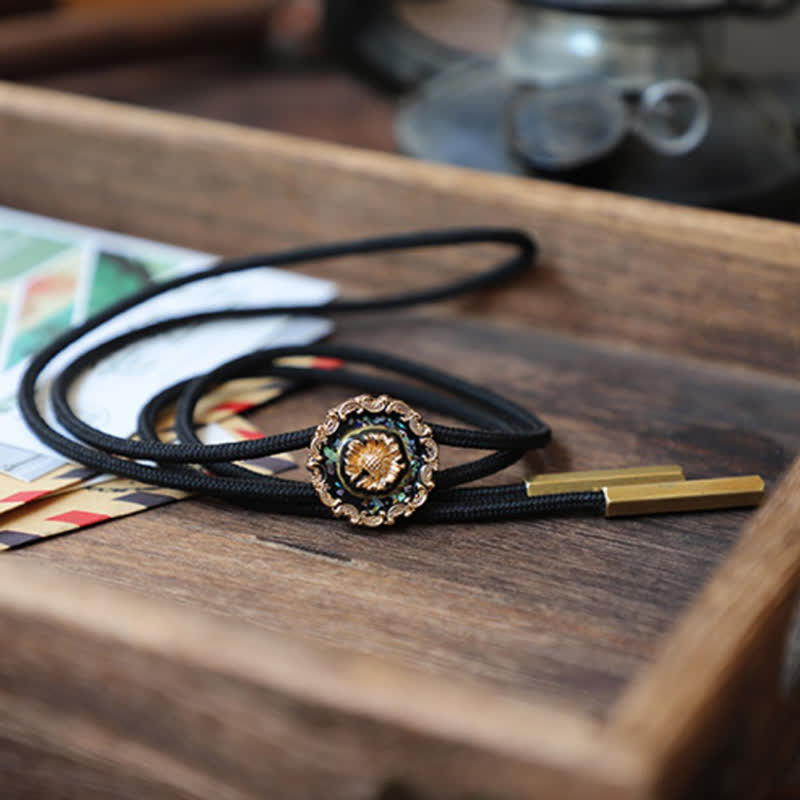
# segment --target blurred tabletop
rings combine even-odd
[[[113,100],[280,131],[353,146],[385,151],[394,151],[392,127],[394,99],[371,88],[356,78],[319,59],[303,67],[271,67],[263,51],[256,47],[212,53],[198,53],[156,58],[125,64],[40,75],[27,79],[28,83]]]

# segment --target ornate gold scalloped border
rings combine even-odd
[[[433,437],[433,431],[418,412],[402,401],[383,395],[376,397],[364,394],[347,400],[328,411],[324,420],[316,428],[306,465],[311,475],[311,482],[321,501],[338,517],[345,516],[351,524],[373,528],[394,524],[397,519],[410,516],[425,503],[434,484],[434,471],[438,468],[439,458],[438,446]],[[419,438],[423,448],[423,461],[416,484],[416,492],[407,502],[395,504],[388,509],[373,513],[362,510],[335,497],[329,492],[325,475],[323,451],[329,440],[339,429],[343,422],[355,415],[365,413],[393,413],[407,423],[411,432]]]

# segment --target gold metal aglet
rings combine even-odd
[[[606,517],[630,516],[687,511],[714,510],[729,508],[757,506],[763,498],[765,485],[761,477],[753,475],[749,476],[631,485],[607,486],[603,488],[606,500]]]
[[[653,484],[684,481],[684,474],[680,465],[661,465],[640,467],[544,474],[534,476],[526,481],[527,495],[530,497],[563,493],[600,491],[607,487],[624,485]]]

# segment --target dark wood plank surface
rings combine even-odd
[[[9,797],[154,800],[247,800],[251,798],[377,800],[399,797],[417,800],[464,800],[465,796],[517,800],[524,797],[591,797],[600,800],[644,800],[648,796],[631,785],[641,772],[624,754],[604,747],[593,722],[449,676],[443,680],[360,653],[308,646],[294,637],[274,636],[230,617],[222,619],[117,590],[73,576],[41,572],[28,563],[0,562],[0,639],[14,654],[0,660],[0,768]]]
[[[83,104],[76,120],[73,101],[53,95],[46,116],[34,102],[10,109],[2,131],[9,144],[3,163],[6,195],[16,206],[225,254],[277,249],[315,241],[359,237],[439,225],[459,226],[480,223],[518,225],[535,233],[543,247],[537,271],[509,292],[492,292],[462,302],[457,312],[537,326],[575,336],[758,370],[788,377],[798,372],[798,335],[791,323],[796,317],[797,230],[794,226],[677,207],[546,183],[455,169],[434,169],[423,163],[362,150],[318,147],[301,139],[271,134],[252,135],[240,127],[196,123],[146,113],[136,118],[110,114],[107,105]],[[442,281],[484,264],[493,253],[457,250],[384,259],[369,269],[357,260],[342,260],[321,273],[341,281],[352,292],[376,292]],[[43,195],[38,181],[54,182],[57,191]],[[114,137],[104,134],[110,121]],[[74,154],[65,167],[64,152]]]
[[[258,623],[266,628],[382,656],[444,676],[454,674],[552,698],[600,717],[639,669],[651,661],[658,642],[730,549],[747,512],[671,516],[641,520],[547,519],[491,526],[415,526],[379,538],[356,534],[343,524],[266,516],[218,502],[193,500],[26,550],[10,557],[53,564],[58,568]],[[344,321],[335,340],[424,355],[432,363],[448,363],[463,377],[488,383],[513,399],[542,413],[555,429],[555,442],[541,460],[526,467],[558,470],[677,462],[693,477],[760,472],[772,484],[800,448],[800,385],[711,370],[650,354],[630,353],[490,322],[442,320],[429,313]],[[299,397],[262,411],[258,419],[266,431],[314,424],[343,395],[331,390]],[[504,477],[522,479],[526,466],[520,466]]]

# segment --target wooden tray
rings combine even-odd
[[[770,485],[769,501],[757,514],[738,511],[613,521],[577,518],[463,526],[412,526],[403,535],[356,536],[344,524],[273,517],[198,498],[5,555],[0,560],[0,764],[5,796],[101,798],[574,798],[759,797],[773,781],[800,739],[798,692],[791,687],[790,639],[800,583],[800,463],[788,469],[800,443],[800,228],[445,167],[4,84],[0,90],[0,204],[226,254],[431,226],[495,223],[531,228],[543,244],[541,268],[525,282],[443,307],[340,321],[336,341],[359,342],[414,356],[488,384],[540,412],[556,430],[553,446],[533,467],[555,470],[678,462],[694,477],[761,471]],[[477,267],[476,253],[452,252],[339,263],[314,272],[337,278],[348,293],[402,288]],[[341,394],[319,391],[267,409],[257,419],[267,430],[313,424]]]

